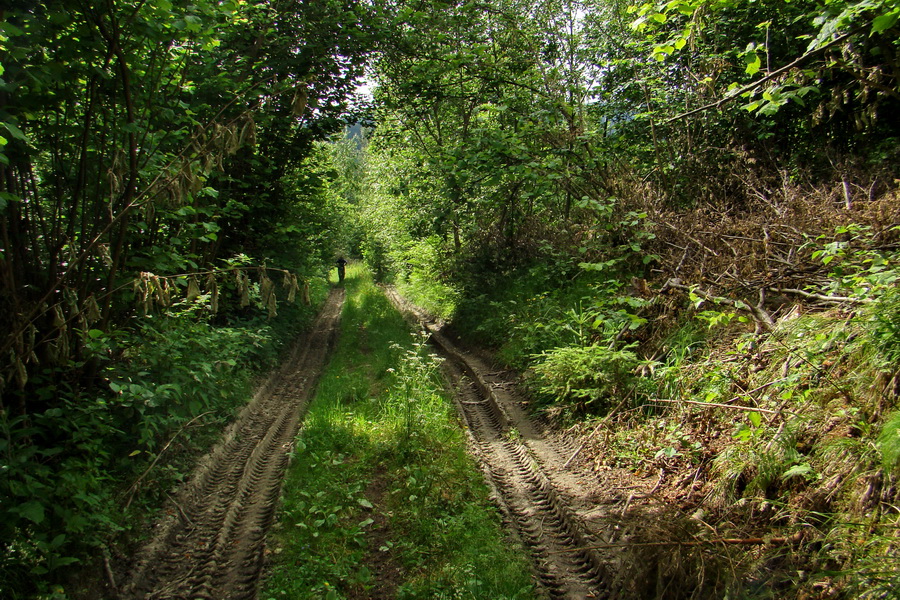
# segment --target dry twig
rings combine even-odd
[[[153,468],[157,463],[161,457],[180,434],[197,420],[213,412],[214,411],[207,411],[193,418],[180,428],[170,439],[160,451],[148,467],[135,481],[126,492],[128,498],[125,504],[125,508],[129,507],[137,490],[139,485],[145,477]]]

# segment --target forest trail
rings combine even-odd
[[[259,578],[264,565],[265,537],[275,515],[283,477],[298,429],[321,372],[337,338],[344,295],[344,289],[333,288],[310,332],[298,340],[290,357],[260,390],[225,433],[221,441],[200,463],[189,481],[180,491],[155,531],[151,541],[138,555],[121,597],[159,600],[181,598],[225,600],[257,598]]]
[[[397,309],[421,323],[431,335],[431,340],[445,358],[445,374],[454,390],[454,401],[469,433],[471,448],[480,464],[497,503],[508,525],[528,549],[537,581],[545,594],[554,599],[608,598],[612,596],[614,561],[596,550],[596,546],[608,543],[610,536],[597,512],[598,486],[595,476],[583,472],[568,459],[577,452],[566,439],[555,435],[530,418],[526,411],[524,399],[516,393],[517,382],[511,373],[494,370],[478,355],[461,350],[442,334],[439,325],[403,298],[392,288],[386,288],[385,293]]]
[[[121,597],[131,599],[208,598],[218,600],[256,599],[264,565],[265,539],[274,518],[290,450],[315,387],[336,340],[344,294],[343,288],[334,288],[312,330],[296,344],[291,358],[273,375],[198,468],[170,506],[149,544],[139,553]],[[494,370],[476,354],[460,350],[429,318],[389,287],[384,292],[399,311],[425,325],[435,346],[445,358],[444,373],[453,391],[454,401],[468,433],[471,451],[479,462],[508,528],[527,548],[541,594],[554,599],[603,598],[611,596],[615,562],[595,548],[611,541],[602,517],[598,518],[598,484],[596,478],[569,463],[575,449],[563,438],[547,430],[528,416],[524,400],[517,393],[513,374]]]

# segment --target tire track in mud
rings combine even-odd
[[[336,341],[344,292],[340,287],[331,292],[311,331],[296,342],[290,357],[260,390],[227,430],[218,445],[203,459],[187,484],[179,491],[167,516],[157,526],[153,538],[138,556],[121,597],[128,599],[252,600],[257,597],[259,580],[264,564],[266,534],[273,521],[291,448],[319,376]]]
[[[468,430],[473,449],[480,462],[502,513],[529,551],[537,580],[546,595],[554,599],[608,598],[612,594],[606,584],[609,562],[592,547],[602,543],[588,528],[573,505],[570,492],[578,488],[577,479],[564,472],[564,454],[507,394],[498,394],[496,390],[513,384],[492,372],[476,358],[460,351],[419,311],[390,288],[385,292],[397,309],[421,322],[431,334],[432,341],[446,358],[445,372],[455,391],[455,402]]]

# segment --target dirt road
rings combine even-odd
[[[494,370],[476,355],[462,351],[453,344],[428,317],[409,304],[390,287],[385,292],[397,308],[419,320],[431,333],[432,340],[446,358],[446,373],[455,391],[455,402],[469,432],[472,447],[481,464],[496,501],[509,524],[529,550],[536,577],[547,596],[562,599],[611,598],[609,571],[614,568],[608,556],[601,555],[594,547],[609,541],[601,538],[602,532],[589,529],[585,515],[597,506],[592,499],[593,478],[568,464],[574,450],[560,439],[556,439],[528,416],[516,391],[516,382],[508,373]]]
[[[169,599],[251,600],[257,598],[259,579],[264,565],[265,537],[274,517],[289,453],[319,376],[336,339],[344,290],[334,289],[311,332],[297,344],[290,358],[246,407],[175,498],[149,544],[140,553],[120,597],[130,600]],[[567,464],[574,450],[530,419],[515,391],[515,380],[507,373],[495,371],[475,355],[461,351],[424,316],[389,288],[386,293],[396,307],[420,320],[431,332],[433,341],[446,358],[445,373],[454,390],[455,402],[469,433],[472,451],[478,458],[499,507],[512,530],[529,550],[536,578],[546,596],[556,599],[610,598],[607,573],[613,568],[609,560],[593,548],[609,540],[588,526],[585,515],[597,505],[591,499],[592,479]]]
[[[263,567],[266,533],[272,523],[290,450],[319,376],[336,339],[344,294],[343,289],[335,288],[330,294],[311,331],[297,343],[290,357],[262,388],[226,432],[222,440],[200,464],[190,480],[177,495],[165,518],[157,526],[152,540],[139,554],[121,596],[128,599],[188,599],[232,600],[257,598],[260,573]]]

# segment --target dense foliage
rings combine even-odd
[[[0,392],[2,441],[0,596],[19,597],[62,581],[59,567],[98,557],[119,530],[136,525],[121,512],[162,495],[190,461],[180,455],[208,442],[247,392],[250,379],[272,363],[278,349],[314,309],[279,305],[283,300],[308,305],[321,298],[322,277],[341,243],[338,222],[345,213],[321,139],[341,129],[352,107],[352,94],[372,39],[373,8],[351,2],[168,1],[83,3],[48,0],[0,8]]]
[[[401,40],[382,49],[376,62],[379,115],[375,152],[393,157],[378,183],[383,197],[402,198],[410,217],[404,229],[415,239],[392,242],[407,247],[435,235],[467,272],[492,273],[519,266],[552,263],[556,251],[608,269],[625,261],[629,271],[640,273],[629,254],[644,243],[635,227],[651,208],[676,209],[747,210],[785,186],[820,186],[838,179],[847,187],[846,204],[864,192],[867,201],[888,190],[895,173],[898,93],[896,45],[897,8],[893,2],[749,2],[737,0],[651,3],[635,6],[614,2],[533,1],[436,3],[397,13]]]
[[[350,250],[474,340],[495,345],[508,363],[533,370],[533,388],[552,413],[568,418],[614,414],[626,405],[658,424],[621,424],[621,431],[653,431],[654,460],[712,460],[671,419],[692,422],[685,405],[666,413],[663,402],[744,398],[732,386],[767,386],[756,374],[778,375],[772,354],[785,360],[781,398],[764,400],[781,417],[792,398],[817,399],[825,412],[808,411],[802,424],[840,421],[869,440],[850,453],[888,503],[897,461],[897,212],[900,4],[897,0],[581,0],[266,1],[212,0],[95,3],[31,0],[0,10],[0,498],[0,591],[18,596],[46,592],[66,577],[63,567],[85,560],[134,521],[123,514],[181,477],[177,455],[189,455],[240,400],[250,380],[312,311],[330,261]],[[801,425],[752,415],[734,437],[756,460],[740,461],[726,452],[710,472],[725,473],[718,497],[785,493],[813,480],[832,454],[814,435],[806,455],[790,453],[785,436]],[[873,386],[821,384],[823,368],[864,363]],[[803,509],[823,513],[867,505],[838,483],[827,500]],[[374,113],[364,115],[351,96],[367,65],[374,88]],[[797,313],[832,308],[825,321],[784,329]],[[361,119],[375,128],[330,144],[322,141]],[[758,371],[727,370],[729,351],[761,365]],[[806,347],[812,327],[830,331],[843,318],[849,325]],[[635,449],[613,434],[605,438],[620,458]]]
[[[721,593],[766,597],[753,583],[762,581],[775,597],[877,597],[896,586],[897,570],[878,561],[896,550],[896,486],[898,365],[894,348],[898,268],[897,153],[899,93],[897,1],[779,0],[695,0],[651,2],[509,0],[498,2],[431,2],[400,10],[395,17],[400,41],[381,48],[375,59],[377,123],[367,148],[362,253],[381,276],[394,279],[405,293],[446,319],[467,339],[497,347],[501,360],[523,369],[546,414],[585,432],[585,450],[597,469],[658,470],[660,485],[725,538],[806,531],[803,549],[728,553],[729,571],[710,576],[711,563],[692,563],[686,553],[633,549],[623,563],[623,578],[648,582],[640,597],[699,597],[712,576]],[[638,537],[651,547],[670,536],[679,541],[695,522],[673,509],[643,521]],[[863,544],[854,544],[863,522],[870,529]]]

